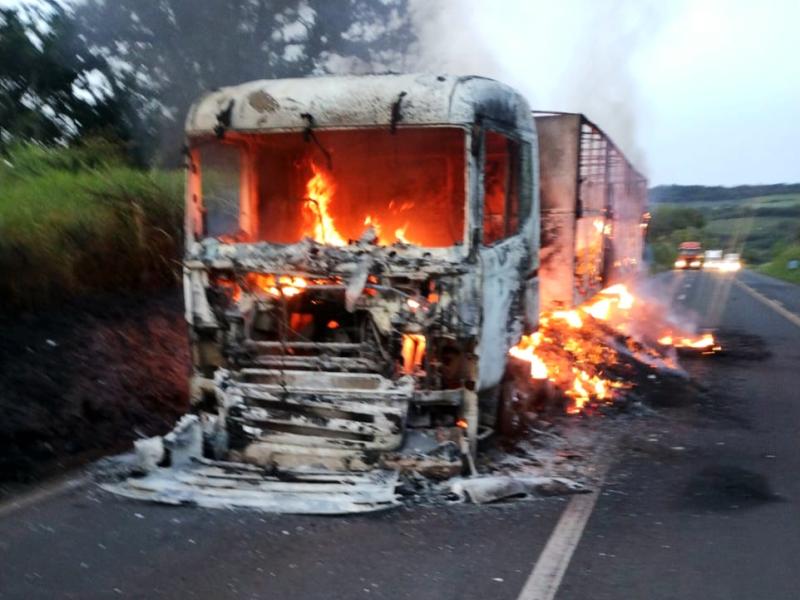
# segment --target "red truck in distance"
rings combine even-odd
[[[704,256],[701,243],[694,241],[688,241],[680,244],[678,251],[678,256],[674,264],[675,269],[695,269],[697,270],[702,269]]]

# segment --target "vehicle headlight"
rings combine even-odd
[[[686,261],[682,259],[679,259],[674,262],[675,267],[681,268],[686,266]]]
[[[700,262],[700,261],[695,260],[690,263],[691,268],[692,267],[699,267],[701,263]]]

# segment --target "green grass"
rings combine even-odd
[[[771,261],[761,266],[758,271],[774,277],[782,279],[796,284],[800,284],[800,268],[793,269],[789,269],[789,262],[793,260],[800,262],[800,243],[785,248]]]
[[[774,232],[783,229],[786,225],[785,219],[774,217],[735,217],[728,219],[712,219],[707,222],[705,228],[708,233],[718,236],[745,238],[752,236],[759,236],[767,232]]]
[[[784,206],[800,206],[800,194],[778,194],[770,196],[761,196],[750,199],[746,202],[753,205]]]
[[[76,148],[46,149],[31,145],[16,145],[0,164],[0,294],[4,308],[25,308],[54,303],[64,298],[102,290],[135,290],[166,285],[175,281],[177,262],[182,244],[182,176],[179,172],[141,171],[125,165],[111,146],[100,143]]]

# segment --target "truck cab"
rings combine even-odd
[[[680,244],[678,250],[678,255],[674,264],[675,269],[682,270],[698,270],[703,268],[704,255],[701,243],[694,241],[688,241]]]
[[[294,468],[309,464],[337,470],[363,470],[400,463],[403,447],[431,448],[449,444],[461,458],[474,450],[480,428],[493,427],[508,351],[537,320],[539,224],[535,125],[526,101],[511,88],[485,78],[424,75],[390,75],[257,81],[211,92],[194,103],[186,122],[187,147],[185,297],[193,360],[192,402],[203,423],[205,445],[216,457],[272,468]]]

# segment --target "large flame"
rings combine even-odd
[[[306,184],[306,200],[303,206],[304,216],[308,225],[306,234],[319,243],[337,246],[347,245],[348,241],[338,230],[331,214],[331,208],[336,189],[332,175],[312,162],[311,164],[312,175]],[[365,227],[372,227],[379,242],[399,242],[407,244],[417,244],[407,236],[408,223],[394,229],[392,240],[384,240],[384,225],[377,216],[369,214],[362,220]],[[389,210],[406,211],[414,206],[410,203],[403,203],[399,208],[395,207],[393,201],[389,203]]]
[[[634,321],[646,321],[652,314],[645,311],[638,315],[635,308],[642,303],[622,284],[617,284],[602,290],[587,302],[572,310],[556,310],[545,312],[540,316],[538,332],[523,336],[517,345],[510,349],[509,354],[530,364],[530,377],[535,380],[548,380],[569,399],[566,411],[571,414],[582,413],[589,405],[613,402],[619,390],[631,387],[631,383],[615,378],[613,372],[618,360],[618,354],[607,341],[609,332],[628,333]],[[661,345],[698,349],[707,354],[720,349],[710,332],[696,337],[685,333],[677,337],[665,330],[658,340]],[[666,328],[657,323],[638,323],[639,329]]]

